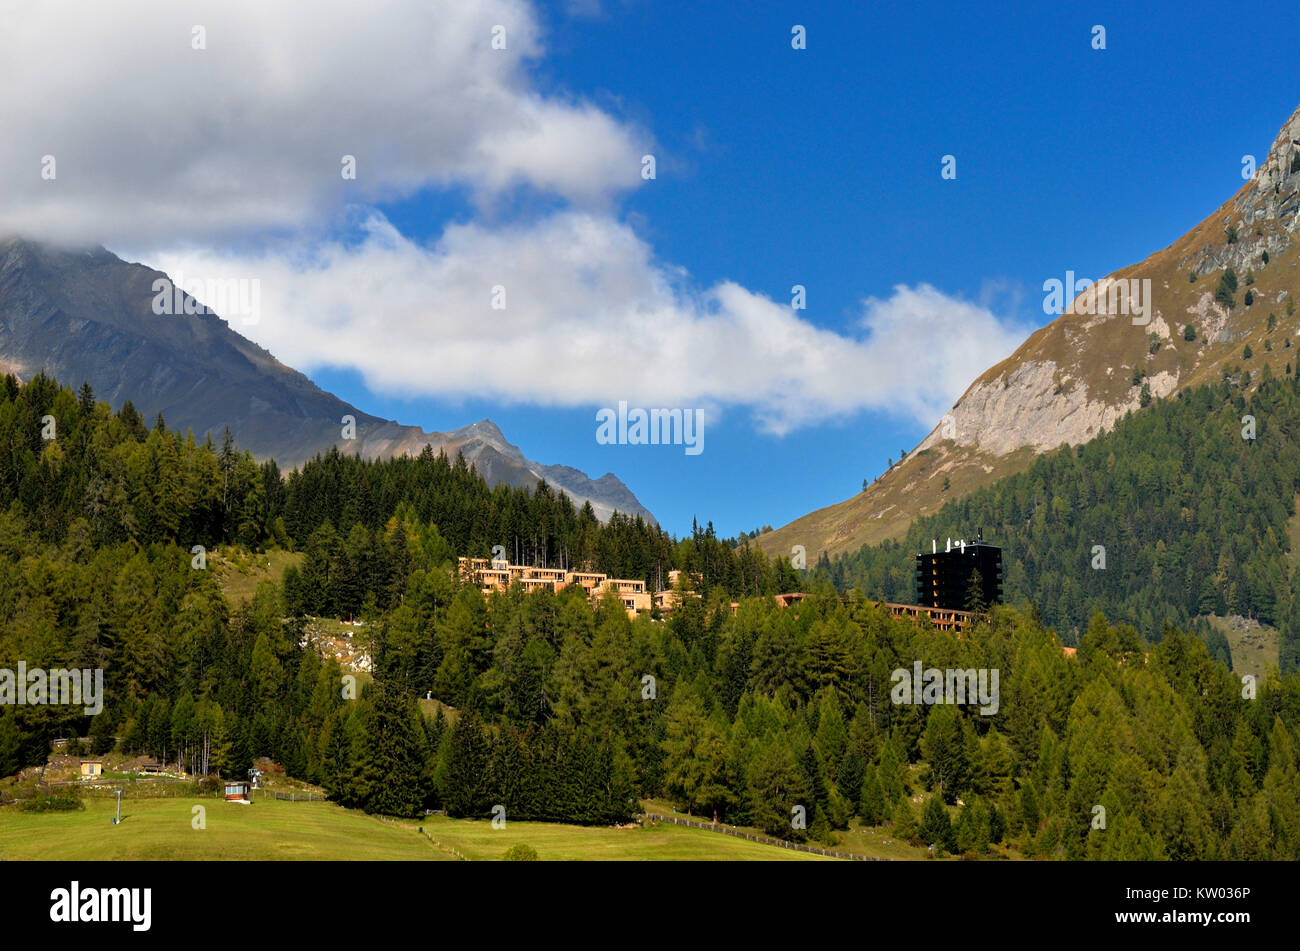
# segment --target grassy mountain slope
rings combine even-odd
[[[804,545],[811,559],[823,551],[835,555],[901,535],[914,517],[935,513],[945,502],[1025,469],[1038,453],[1089,441],[1143,403],[1143,384],[1154,399],[1218,379],[1240,367],[1258,369],[1266,363],[1278,377],[1297,359],[1293,338],[1300,328],[1293,302],[1300,288],[1300,113],[1298,109],[1283,127],[1254,178],[1204,221],[1165,249],[1098,282],[1094,292],[1081,294],[1063,315],[1030,336],[1015,353],[977,378],[949,413],[907,458],[857,496],[811,513],[756,539],[769,554],[789,554],[792,545]],[[1151,302],[1143,325],[1111,303],[1108,289],[1120,280],[1150,281]],[[1216,300],[1216,289],[1229,267],[1238,281],[1231,303]],[[1270,313],[1281,330],[1269,339]],[[1196,339],[1183,339],[1186,326],[1192,326]]]

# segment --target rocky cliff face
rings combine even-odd
[[[1012,356],[977,379],[953,408],[947,429],[942,421],[918,448],[937,447],[945,437],[1002,456],[1024,446],[1043,451],[1088,440],[1140,406],[1141,386],[1132,382],[1134,368],[1142,365],[1150,395],[1156,399],[1173,393],[1190,378],[1203,379],[1199,364],[1222,355],[1203,345],[1229,342],[1248,330],[1252,310],[1282,303],[1297,289],[1293,268],[1281,265],[1293,253],[1300,228],[1300,113],[1298,109],[1283,127],[1254,178],[1213,215],[1180,242],[1138,264],[1098,282],[1094,290],[1080,295],[1060,318],[1030,337]],[[1151,280],[1150,323],[1137,323],[1119,307],[1112,312],[1111,286]],[[1215,302],[1212,283],[1230,266],[1238,275],[1238,303],[1232,309]],[[1184,346],[1181,330],[1191,324],[1203,346]],[[1141,345],[1158,340],[1162,348],[1144,360]],[[1244,307],[1244,291],[1267,302]],[[1245,287],[1246,275],[1253,272],[1256,282]],[[1229,229],[1235,230],[1236,241],[1229,241]],[[1214,279],[1198,286],[1200,277]]]
[[[288,469],[337,444],[341,451],[370,458],[420,452],[426,444],[453,457],[461,451],[489,482],[532,487],[542,478],[579,505],[589,500],[599,518],[607,519],[614,510],[654,519],[613,473],[594,480],[574,468],[541,465],[528,459],[488,420],[447,433],[429,432],[368,414],[314,385],[306,376],[280,363],[270,353],[235,332],[218,314],[171,315],[154,313],[155,282],[167,275],[141,265],[128,263],[102,248],[60,249],[16,238],[0,239],[0,370],[26,378],[42,370],[73,387],[88,381],[98,397],[118,408],[129,399],[149,422],[160,411],[169,426],[218,440],[228,426],[239,444],[260,458],[271,457]],[[342,440],[343,416],[355,418],[356,440]]]
[[[759,538],[758,543],[771,553],[788,555],[794,545],[804,545],[810,559],[823,550],[833,555],[901,534],[916,516],[936,511],[944,502],[1028,466],[1036,454],[1089,441],[1147,402],[1229,375],[1294,372],[1297,360],[1294,339],[1300,324],[1293,301],[1300,284],[1300,108],[1284,125],[1254,177],[1207,219],[1169,247],[1084,289],[1056,320],[1032,334],[1015,353],[980,376],[908,457],[859,496],[813,513]],[[1228,268],[1235,273],[1236,287],[1225,301],[1219,291]]]
[[[1235,218],[1247,230],[1257,228],[1265,232],[1254,240],[1216,247],[1209,244],[1179,261],[1180,268],[1191,270],[1199,276],[1231,266],[1243,270],[1252,266],[1261,252],[1266,250],[1272,257],[1282,253],[1300,233],[1300,110],[1296,111],[1279,132],[1264,163],[1258,167],[1254,178],[1246,184],[1230,203],[1232,211],[1225,219]]]

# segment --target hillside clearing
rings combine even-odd
[[[222,591],[232,608],[251,600],[259,584],[263,581],[270,581],[278,586],[282,584],[285,571],[291,564],[300,567],[304,556],[299,552],[287,552],[278,549],[266,552],[248,552],[233,547],[211,552],[208,557],[210,567],[215,573]]]
[[[494,829],[490,821],[455,819],[440,816],[403,820],[381,819],[325,802],[285,802],[262,797],[247,807],[212,798],[123,800],[121,825],[110,823],[117,805],[112,798],[88,798],[84,812],[22,813],[12,806],[0,810],[0,860],[229,860],[396,860],[401,861],[454,860],[450,848],[473,860],[501,860],[509,847],[523,842],[535,848],[542,860],[704,860],[827,861],[823,857],[692,828],[663,824],[630,828],[592,827],[533,822],[509,822],[506,829]],[[204,806],[206,828],[194,829],[194,806]],[[442,847],[417,831],[422,826]]]
[[[326,802],[284,802],[262,797],[247,807],[215,798],[173,799],[123,799],[121,825],[111,824],[117,805],[113,798],[89,798],[83,812],[22,813],[11,805],[0,811],[0,858],[7,860],[408,860],[453,860],[425,838],[366,815]],[[195,829],[193,808],[204,806],[206,828]]]
[[[507,821],[505,828],[494,828],[489,820],[460,820],[432,815],[419,823],[442,844],[455,849],[471,860],[500,860],[510,847],[521,843],[534,847],[541,860],[657,861],[662,860],[728,861],[747,860],[787,861],[834,861],[825,857],[750,841],[710,831],[662,823],[632,828],[590,827],[548,823]]]

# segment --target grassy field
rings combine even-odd
[[[301,565],[303,555],[278,550],[257,554],[233,550],[229,552],[215,551],[209,555],[210,566],[217,574],[217,579],[228,602],[233,606],[252,598],[259,583],[267,579],[278,585],[282,583],[284,572],[289,565]]]
[[[1276,628],[1241,618],[1226,618],[1208,616],[1210,625],[1223,633],[1228,641],[1233,660],[1233,670],[1237,675],[1252,674],[1259,680],[1263,679],[1269,668],[1276,668],[1278,664],[1278,632]]]
[[[888,827],[861,826],[855,818],[847,830],[836,830],[837,844],[830,846],[814,841],[806,842],[809,846],[860,855],[871,858],[899,860],[919,860],[929,858],[928,850],[896,839]],[[670,815],[673,811],[671,803],[663,800],[645,800],[643,804],[646,811],[653,814]],[[751,827],[737,827],[740,831],[763,836],[762,830]],[[921,803],[916,803],[913,807],[919,810]]]
[[[436,699],[425,699],[421,696],[418,700],[419,707],[423,715],[430,720],[434,720],[440,709],[449,725],[454,725],[457,721],[459,714],[457,710]],[[362,681],[358,679],[359,688]]]
[[[583,827],[545,823],[508,821],[505,828],[496,830],[488,820],[457,820],[433,815],[420,823],[439,842],[458,851],[471,860],[499,860],[510,847],[523,843],[535,849],[541,860],[697,860],[834,861],[824,857],[749,841],[709,831],[665,824],[637,828]]]
[[[884,827],[861,826],[855,819],[849,829],[837,831],[838,843],[834,848],[839,851],[852,853],[877,858],[900,860],[915,860],[928,858],[928,850],[897,839],[890,830]]]
[[[110,824],[116,808],[113,798],[89,798],[84,811],[63,813],[22,813],[9,806],[0,812],[0,860],[454,860],[453,856],[416,830],[421,824],[441,845],[474,860],[500,860],[509,847],[522,842],[535,848],[542,860],[722,860],[827,861],[832,860],[702,830],[662,824],[645,828],[582,827],[545,823],[509,822],[506,829],[494,829],[489,821],[458,820],[435,816],[421,820],[385,821],[329,803],[294,803],[264,799],[245,807],[214,799],[123,800],[121,825]],[[192,828],[192,809],[197,803],[206,807],[206,829]]]
[[[15,860],[453,860],[451,856],[411,830],[327,802],[295,803],[264,799],[247,806],[226,803],[219,799],[123,799],[121,825],[110,824],[116,810],[116,799],[87,799],[85,811],[58,813],[23,813],[10,806],[0,811],[0,859]],[[206,808],[206,828],[195,830],[191,824],[196,803]]]

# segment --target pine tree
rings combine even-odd
[[[209,773],[224,777],[233,775],[232,748],[229,730],[227,724],[228,717],[219,705],[214,704],[211,714],[211,730],[209,739],[208,762],[207,766]]]
[[[798,761],[805,778],[811,801],[808,810],[810,818],[814,818],[829,807],[829,787],[825,778],[825,771],[814,744],[806,744],[799,755]]]
[[[365,811],[398,816],[415,816],[427,795],[424,786],[424,765],[428,754],[415,700],[398,686],[377,680],[367,698],[366,731],[369,741],[363,769],[370,781],[371,793],[364,805]]]
[[[856,809],[860,799],[865,779],[866,764],[855,746],[850,746],[847,751],[841,759],[835,781],[836,790]]]
[[[906,795],[906,761],[895,738],[891,737],[882,750],[878,773],[879,780],[886,804],[892,809],[893,804]]]
[[[336,794],[341,804],[351,808],[364,808],[373,795],[375,783],[383,780],[370,769],[369,749],[370,743],[366,711],[359,702],[349,706],[347,715],[343,722],[338,777],[335,783]]]
[[[890,817],[891,812],[880,784],[876,768],[869,765],[865,768],[859,800],[858,813],[865,825],[878,825]]]
[[[987,612],[989,605],[985,593],[984,579],[978,569],[973,569],[968,584],[965,600],[965,610],[975,614],[982,614]]]
[[[0,709],[0,773],[6,776],[16,774],[25,764],[22,746],[22,739],[17,722],[17,716],[6,707]]]
[[[83,429],[88,430],[91,426],[96,405],[93,390],[88,382],[84,381],[78,392],[78,411]]]
[[[1042,816],[1039,805],[1037,794],[1032,783],[1026,783],[1020,789],[1020,806],[1026,832],[1030,836],[1035,835],[1038,831]]]
[[[942,797],[936,794],[929,797],[924,808],[919,828],[919,836],[938,850],[953,852],[956,848],[956,841],[948,812],[943,803]]]
[[[970,803],[966,803],[959,809],[956,820],[952,824],[953,839],[955,846],[952,851],[964,854],[979,854],[987,852],[992,838],[989,805],[981,800]]]
[[[827,774],[837,776],[848,744],[848,732],[844,719],[843,710],[838,693],[833,690],[826,690],[823,694],[820,704],[815,744]],[[860,782],[860,775],[855,780],[850,796],[855,796]]]
[[[705,714],[699,701],[691,691],[682,691],[673,701],[668,711],[667,736],[662,745],[665,756],[664,767],[664,789],[679,807],[691,814],[698,813],[709,815],[716,809],[724,815],[737,799],[725,783],[725,739]]]
[[[903,798],[899,800],[894,808],[892,818],[893,833],[898,840],[910,842],[919,836],[919,823],[912,805],[907,799]]]
[[[749,809],[752,823],[769,835],[782,838],[798,840],[804,838],[804,831],[792,828],[793,808],[802,806],[807,817],[813,813],[807,782],[788,747],[782,739],[767,745],[758,755],[751,767],[748,786]]]
[[[946,704],[939,704],[931,707],[924,732],[920,742],[922,753],[929,766],[928,783],[939,792],[947,803],[952,803],[967,790],[970,766],[968,752],[965,748],[961,726],[954,708]]]
[[[448,737],[446,766],[440,777],[440,794],[449,815],[455,817],[481,816],[488,812],[492,804],[489,800],[488,771],[491,752],[490,744],[479,716],[472,711],[465,711],[451,729]]]

